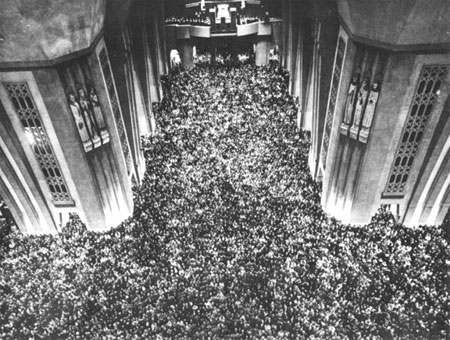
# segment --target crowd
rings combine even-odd
[[[169,17],[165,19],[165,23],[168,24],[191,25],[204,26],[211,26],[211,21],[208,16],[200,15],[193,17]],[[243,25],[258,22],[261,20],[257,17],[243,16],[237,16],[237,25]]]
[[[203,26],[209,26],[211,25],[210,18],[206,16],[196,16],[194,17],[169,17],[165,19],[165,23],[168,24],[188,25]]]
[[[211,54],[209,53],[195,53],[193,56],[194,64],[196,65],[198,64],[203,65],[207,65],[211,63]]]
[[[237,22],[239,25],[243,25],[253,23],[258,22],[261,20],[257,17],[245,16],[239,16]]]
[[[0,269],[0,339],[413,339],[446,339],[450,335],[448,274],[450,249],[443,227],[424,227],[411,229],[395,224],[389,212],[380,210],[368,226],[345,225],[325,215],[320,206],[320,186],[311,179],[307,165],[308,137],[295,128],[296,107],[287,90],[287,75],[275,62],[265,68],[252,65],[211,67],[203,64],[186,71],[177,70],[163,80],[165,97],[154,112],[160,128],[155,135],[142,140],[147,162],[147,172],[141,186],[134,189],[135,212],[133,216],[108,232],[96,233],[88,231],[76,215],[58,236],[23,236],[14,232],[2,240],[4,254]]]
[[[225,51],[217,51],[220,52],[226,52],[224,53],[216,53],[215,63],[214,63],[216,67],[224,67],[228,68],[239,67],[246,65],[255,63],[255,53],[251,51],[246,53],[238,53],[234,58],[229,52]],[[198,67],[202,68],[211,66],[212,61],[212,57],[210,53],[206,52],[207,53],[200,53],[194,54],[194,64]],[[174,70],[172,71],[176,72],[179,70]],[[155,109],[158,110],[158,108]]]

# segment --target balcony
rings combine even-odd
[[[242,3],[242,0],[205,0],[203,2],[205,5],[210,4],[214,4],[233,3]],[[185,6],[186,8],[190,8],[194,7],[201,6],[203,1],[189,0],[185,0]],[[256,5],[260,5],[262,1],[258,0],[246,0],[245,3],[247,4]]]
[[[222,22],[219,24],[214,24],[209,26],[196,24],[197,23],[166,23],[166,28],[168,31],[175,30],[177,39],[203,38],[207,38],[225,36],[237,36],[237,37],[254,35],[261,36],[268,36],[272,35],[273,27],[271,26],[281,23],[282,19],[271,19],[268,23],[260,21],[242,24],[238,24],[232,27],[231,23]]]

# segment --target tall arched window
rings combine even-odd
[[[423,136],[426,125],[431,114],[435,103],[443,80],[449,70],[449,66],[437,65],[428,65],[423,67],[418,82],[408,116],[396,154],[388,179],[384,193],[403,195],[405,188],[413,162]]]
[[[25,83],[9,83],[4,85],[9,97],[22,125],[24,132],[37,160],[48,185],[53,200],[55,204],[65,204],[73,202],[66,183],[55,155],[35,104],[27,84]]]

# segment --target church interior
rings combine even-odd
[[[450,329],[450,3],[445,0],[5,0],[0,2],[0,297],[0,339],[449,339]]]

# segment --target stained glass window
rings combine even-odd
[[[9,97],[20,120],[26,136],[33,149],[36,158],[42,171],[47,183],[53,199],[54,203],[73,203],[71,196],[47,134],[41,120],[41,118],[27,84],[25,83],[9,83],[4,85]]]
[[[448,71],[449,67],[440,65],[429,65],[423,67],[415,92],[401,140],[389,176],[384,193],[395,194],[403,194],[415,156],[421,142],[426,125],[431,114],[441,85],[444,78]]]

